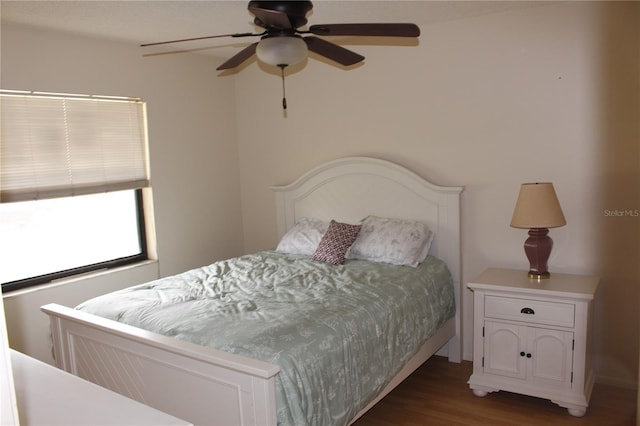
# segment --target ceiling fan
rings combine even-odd
[[[218,67],[217,70],[228,70],[239,66],[255,54],[260,61],[281,68],[284,81],[284,68],[302,61],[310,51],[334,61],[344,66],[354,65],[364,60],[364,56],[316,36],[373,36],[396,37],[418,37],[421,31],[417,25],[409,23],[363,23],[310,25],[307,30],[299,29],[307,24],[307,15],[313,8],[312,1],[249,1],[248,10],[255,16],[254,23],[265,30],[257,34],[251,32],[206,36],[143,44],[142,47],[223,37],[260,37],[260,40],[249,45]],[[286,110],[286,102],[283,98],[283,106]]]

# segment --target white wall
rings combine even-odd
[[[28,291],[12,292],[4,298],[11,347],[52,364],[46,317],[38,311],[41,304],[55,302],[73,306],[86,298],[162,276],[173,274],[223,258],[242,254],[242,229],[238,177],[238,159],[235,141],[234,83],[232,78],[217,78],[215,72],[217,61],[210,57],[194,55],[173,55],[143,57],[137,46],[77,37],[4,23],[1,29],[2,39],[1,87],[5,89],[142,97],[147,102],[152,183],[159,262],[124,270],[115,274],[86,277]]]
[[[526,231],[508,227],[520,184],[529,181],[553,181],[568,222],[567,226],[551,230],[555,245],[550,261],[550,271],[602,275],[596,310],[595,360],[599,380],[634,386],[637,378],[638,303],[640,217],[605,218],[604,209],[640,209],[640,146],[638,85],[640,77],[638,54],[640,19],[638,3],[552,2],[532,8],[422,26],[419,47],[347,46],[367,57],[364,64],[347,71],[311,58],[286,79],[289,108],[285,118],[279,104],[281,87],[278,75],[265,73],[258,65],[249,66],[237,76],[237,106],[245,248],[248,252],[275,246],[276,239],[274,199],[266,184],[288,184],[308,169],[326,161],[348,155],[367,155],[394,161],[439,184],[466,186],[462,196],[463,280],[467,282],[488,266],[528,269],[523,247]],[[470,291],[464,294],[464,357],[471,359],[472,305]]]

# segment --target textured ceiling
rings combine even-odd
[[[34,26],[76,34],[139,44],[153,42],[211,35],[253,31],[257,29],[252,23],[252,17],[247,9],[248,1],[193,1],[189,0],[169,1],[146,0],[136,1],[98,1],[94,0],[76,1],[65,0],[29,1],[0,0],[0,10],[2,22],[10,22]],[[308,16],[309,24],[370,22],[411,22],[422,25],[434,22],[458,19],[526,7],[532,7],[537,2],[501,1],[402,1],[395,0],[381,1],[341,1],[315,0],[313,11]],[[173,45],[172,49],[191,49],[218,55],[229,55],[237,51],[237,39],[216,39],[203,42]],[[206,47],[233,45],[236,49],[207,51]]]

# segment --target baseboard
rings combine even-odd
[[[607,376],[597,375],[596,378],[596,384],[600,384],[610,386],[621,388],[634,390],[638,390],[638,384],[637,380],[629,378],[630,379],[624,378]]]

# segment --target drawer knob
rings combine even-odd
[[[520,312],[523,314],[528,314],[532,315],[535,314],[535,311],[532,309],[528,307],[524,307],[526,308],[522,308]]]

